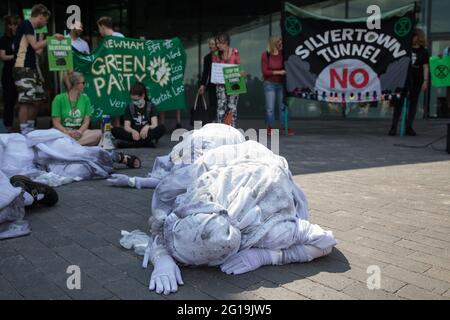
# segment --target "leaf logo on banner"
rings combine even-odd
[[[435,68],[434,73],[434,74],[437,78],[441,79],[445,79],[448,76],[449,72],[449,68],[447,66],[443,65],[439,65]]]
[[[299,35],[302,30],[302,27],[300,22],[298,18],[294,16],[290,16],[285,19],[285,28],[288,33],[293,36]]]
[[[412,26],[411,20],[407,17],[402,17],[395,23],[394,30],[397,35],[401,37],[403,37],[407,35],[411,30]]]
[[[157,57],[158,58],[155,57],[150,63],[149,69],[150,73],[150,77],[154,82],[159,84],[162,88],[163,87],[169,83],[170,75],[171,68],[169,67],[169,63],[165,61],[165,58]]]

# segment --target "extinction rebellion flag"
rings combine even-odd
[[[137,82],[142,82],[146,85],[150,99],[157,107],[157,111],[165,111],[185,108],[184,81],[184,75],[186,60],[186,54],[181,42],[178,38],[163,40],[141,40],[129,38],[109,37],[105,38],[91,54],[84,54],[74,50],[74,69],[84,74],[86,83],[85,92],[90,98],[93,106],[92,120],[100,120],[103,115],[118,116],[123,115],[126,107],[130,101],[129,92],[131,86]]]
[[[285,68],[287,72],[286,79],[287,96],[313,99],[334,102],[360,102],[377,101],[390,98],[399,95],[404,86],[410,64],[415,10],[414,4],[409,5],[381,14],[381,29],[367,29],[367,17],[355,19],[334,19],[311,14],[285,1],[281,22],[281,27],[283,35]]]

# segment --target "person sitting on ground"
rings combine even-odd
[[[101,130],[89,130],[90,120],[90,116],[92,112],[92,107],[89,97],[83,93],[85,85],[85,80],[83,75],[78,72],[73,72],[69,78],[71,85],[71,89],[67,92],[57,95],[54,99],[52,105],[52,117],[53,127],[68,135],[79,142],[82,146],[94,146],[98,145],[102,135]]]
[[[130,88],[131,102],[126,109],[124,119],[124,127],[113,127],[111,133],[117,140],[116,147],[121,148],[155,147],[159,140],[164,134],[166,130],[164,125],[158,125],[158,119],[154,105],[149,101],[146,86],[142,83],[138,82]]]

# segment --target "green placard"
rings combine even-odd
[[[224,77],[225,83],[226,94],[231,95],[243,94],[247,92],[245,78],[241,76],[241,66],[239,65],[240,66],[235,66],[223,68]]]
[[[432,86],[437,87],[450,86],[450,56],[442,57],[432,56],[429,61],[431,78],[432,82]]]
[[[29,20],[31,16],[31,9],[23,9],[23,12],[24,20]],[[36,29],[35,30],[36,33],[48,33],[48,30],[47,26],[44,26],[44,27]]]
[[[50,71],[60,71],[73,70],[73,55],[72,51],[71,38],[67,37],[62,40],[58,40],[54,37],[47,37],[48,58]]]

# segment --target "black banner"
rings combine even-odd
[[[334,19],[311,14],[291,4],[286,2],[282,13],[281,26],[284,45],[284,58],[285,62],[287,95],[291,97],[305,98],[342,103],[378,101],[400,95],[405,83],[411,58],[412,38],[415,21],[415,10],[414,3],[385,13],[381,13],[380,17],[381,25],[379,29],[369,29],[367,25],[367,17],[355,19]]]

